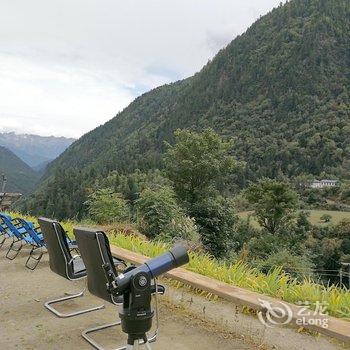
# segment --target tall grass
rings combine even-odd
[[[275,268],[265,274],[239,261],[232,264],[217,261],[208,255],[190,252],[190,263],[186,265],[186,269],[211,278],[253,291],[281,299],[287,302],[295,303],[300,302],[309,302],[311,308],[317,301],[325,304],[330,315],[350,320],[350,293],[346,288],[342,288],[332,285],[327,287],[319,284],[310,279],[306,279],[301,282],[284,273],[281,268]],[[166,251],[170,248],[166,243],[154,241],[146,241],[139,237],[132,235],[127,235],[117,232],[112,232],[109,236],[111,244],[152,258]],[[65,230],[72,236],[73,227],[78,224],[70,220],[62,223]],[[25,219],[35,222],[37,221],[35,217],[26,216]],[[21,214],[13,213],[9,213],[13,216],[18,216]]]
[[[268,274],[264,274],[242,262],[238,262],[231,264],[222,263],[215,260],[208,255],[204,254],[200,254],[192,252],[190,262],[186,267],[186,269],[217,280],[253,291],[281,299],[285,301],[293,303],[302,302],[309,302],[311,307],[315,305],[317,301],[325,304],[329,313],[334,316],[350,320],[350,292],[345,288],[340,288],[333,285],[328,287],[315,283],[310,279],[306,279],[302,282],[298,281],[282,271],[281,268],[273,268]],[[127,236],[117,233],[110,236],[111,243],[125,249],[145,255],[149,257],[154,257],[164,252],[170,248],[168,245],[160,242],[151,242],[145,241],[138,237],[132,236]]]

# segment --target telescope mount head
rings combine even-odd
[[[152,283],[151,285],[152,279],[150,272],[142,271],[135,274],[131,279],[130,284],[128,289],[124,291],[123,298],[123,307],[119,314],[121,321],[122,331],[128,334],[128,344],[133,345],[136,340],[142,340],[147,341],[146,333],[151,329],[154,312],[151,307]]]

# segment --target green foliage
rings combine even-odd
[[[249,242],[254,238],[259,237],[261,233],[260,230],[256,229],[255,228],[251,226],[249,218],[245,220],[236,220],[235,227],[234,225],[234,230],[231,243],[229,244],[233,247],[232,248],[235,253],[242,253],[243,255],[246,253],[245,251],[247,247],[248,242]],[[241,256],[241,259],[244,260],[246,256]]]
[[[134,172],[129,174],[121,174],[116,171],[109,173],[107,177],[100,179],[95,183],[95,187],[108,187],[113,188],[114,191],[122,194],[133,206],[139,197],[141,192],[146,188],[154,188],[158,186],[166,186],[170,185],[170,181],[161,174],[159,170],[149,171],[144,173],[138,170]]]
[[[200,234],[202,242],[205,247],[215,258],[224,258],[228,256],[235,243],[235,239],[234,236],[235,230],[234,226],[238,220],[233,206],[232,202],[220,196],[206,198],[198,202],[192,207],[191,214],[195,218]]]
[[[22,212],[29,212],[34,215],[39,216],[55,217],[60,220],[64,218],[69,218],[82,219],[87,212],[87,208],[84,204],[87,199],[87,196],[89,189],[88,185],[91,181],[89,174],[75,169],[68,169],[58,168],[53,177],[45,181],[39,188],[34,195],[29,197],[26,201],[22,202],[19,208]]]
[[[312,209],[320,209],[336,211],[350,211],[350,195],[349,184],[347,180],[342,180],[337,186],[328,188],[318,189],[314,189],[304,186],[297,188],[302,204],[305,208]],[[326,178],[333,178],[330,176],[323,176]]]
[[[248,249],[250,258],[265,259],[270,255],[272,255],[275,251],[280,250],[286,248],[284,244],[287,244],[286,240],[281,240],[281,236],[268,233],[257,235],[248,241]]]
[[[233,173],[237,167],[237,162],[229,153],[232,147],[232,143],[224,141],[219,135],[212,130],[208,129],[201,133],[185,130],[177,130],[175,133],[175,145],[167,144],[167,151],[165,155],[165,163],[167,176],[172,180],[177,195],[185,202],[192,204],[196,203],[201,198],[207,196],[215,190],[219,185],[223,186],[227,182],[229,175]]]
[[[252,185],[247,189],[246,194],[248,200],[254,207],[259,224],[272,234],[274,234],[282,228],[288,226],[293,218],[298,206],[298,200],[297,195],[288,184],[274,180],[266,179],[262,179],[257,183]]]
[[[127,202],[119,193],[114,193],[109,187],[104,189],[100,189],[94,192],[88,196],[88,200],[84,203],[88,206],[88,211],[91,218],[95,221],[100,224],[104,224],[116,222],[122,222],[128,220],[130,217],[130,211]]]
[[[260,270],[266,272],[279,266],[282,270],[291,275],[299,278],[310,277],[313,273],[313,268],[314,266],[310,260],[305,256],[297,255],[285,248],[279,250],[275,250],[275,252],[270,254],[266,259],[260,260],[257,264]]]
[[[167,233],[169,227],[172,223],[173,220],[176,221],[181,217],[185,215],[182,210],[178,205],[175,194],[171,187],[165,186],[152,189],[146,188],[141,194],[137,202],[137,209],[139,225],[140,229],[147,237],[154,238],[158,236],[162,233]]]
[[[218,258],[228,257],[234,244],[234,225],[237,220],[232,203],[219,195],[228,184],[230,177],[239,165],[230,154],[232,143],[225,141],[212,130],[208,129],[201,133],[185,130],[179,130],[175,132],[175,145],[167,144],[167,150],[165,157],[166,172],[169,178],[173,182],[176,193],[185,205],[189,215],[195,219],[203,245],[214,256]]]
[[[296,226],[297,228],[304,229],[305,231],[305,232],[310,230],[311,226],[311,224],[309,220],[310,214],[309,212],[304,211],[300,211],[297,215]]]
[[[167,242],[176,242],[184,240],[185,241],[192,246],[197,248],[201,246],[200,240],[201,240],[199,232],[198,232],[196,224],[194,219],[184,215],[180,215],[176,218],[172,219],[169,223],[164,229],[162,233],[157,237],[160,241]]]
[[[344,183],[341,187],[340,197],[340,201],[349,206],[350,206],[350,182],[346,182],[348,183]]]

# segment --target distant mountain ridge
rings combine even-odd
[[[37,183],[39,179],[39,175],[30,167],[12,152],[6,148],[0,145],[0,175],[5,174],[7,181],[5,192],[19,192],[23,194],[29,194],[34,190]]]
[[[43,166],[46,166],[47,164],[58,156],[76,140],[71,138],[48,136],[49,137],[29,134],[17,134],[13,132],[7,133],[0,133],[0,146],[3,146],[9,149],[30,166],[35,169],[42,170]]]
[[[303,174],[311,174],[316,177],[325,172],[341,178],[349,177],[350,171],[350,0],[292,0],[275,9],[255,22],[245,33],[237,37],[198,73],[187,79],[159,87],[137,98],[113,119],[83,136],[54,161],[49,164],[40,188],[28,203],[28,209],[42,214],[49,211],[61,217],[84,214],[87,189],[99,178],[114,170],[125,173],[139,169],[143,171],[162,167],[162,154],[164,150],[164,141],[173,142],[173,133],[177,128],[200,130],[210,127],[224,136],[234,140],[233,155],[246,163],[246,170],[242,177],[242,186],[263,177],[275,178],[281,176],[293,177]]]

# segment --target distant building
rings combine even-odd
[[[314,180],[310,183],[310,187],[313,188],[318,188],[335,187],[337,185],[338,181],[336,180],[322,179],[324,180]]]
[[[6,193],[0,192],[0,211],[4,211],[9,210],[13,203],[17,200],[23,195],[19,193]]]

